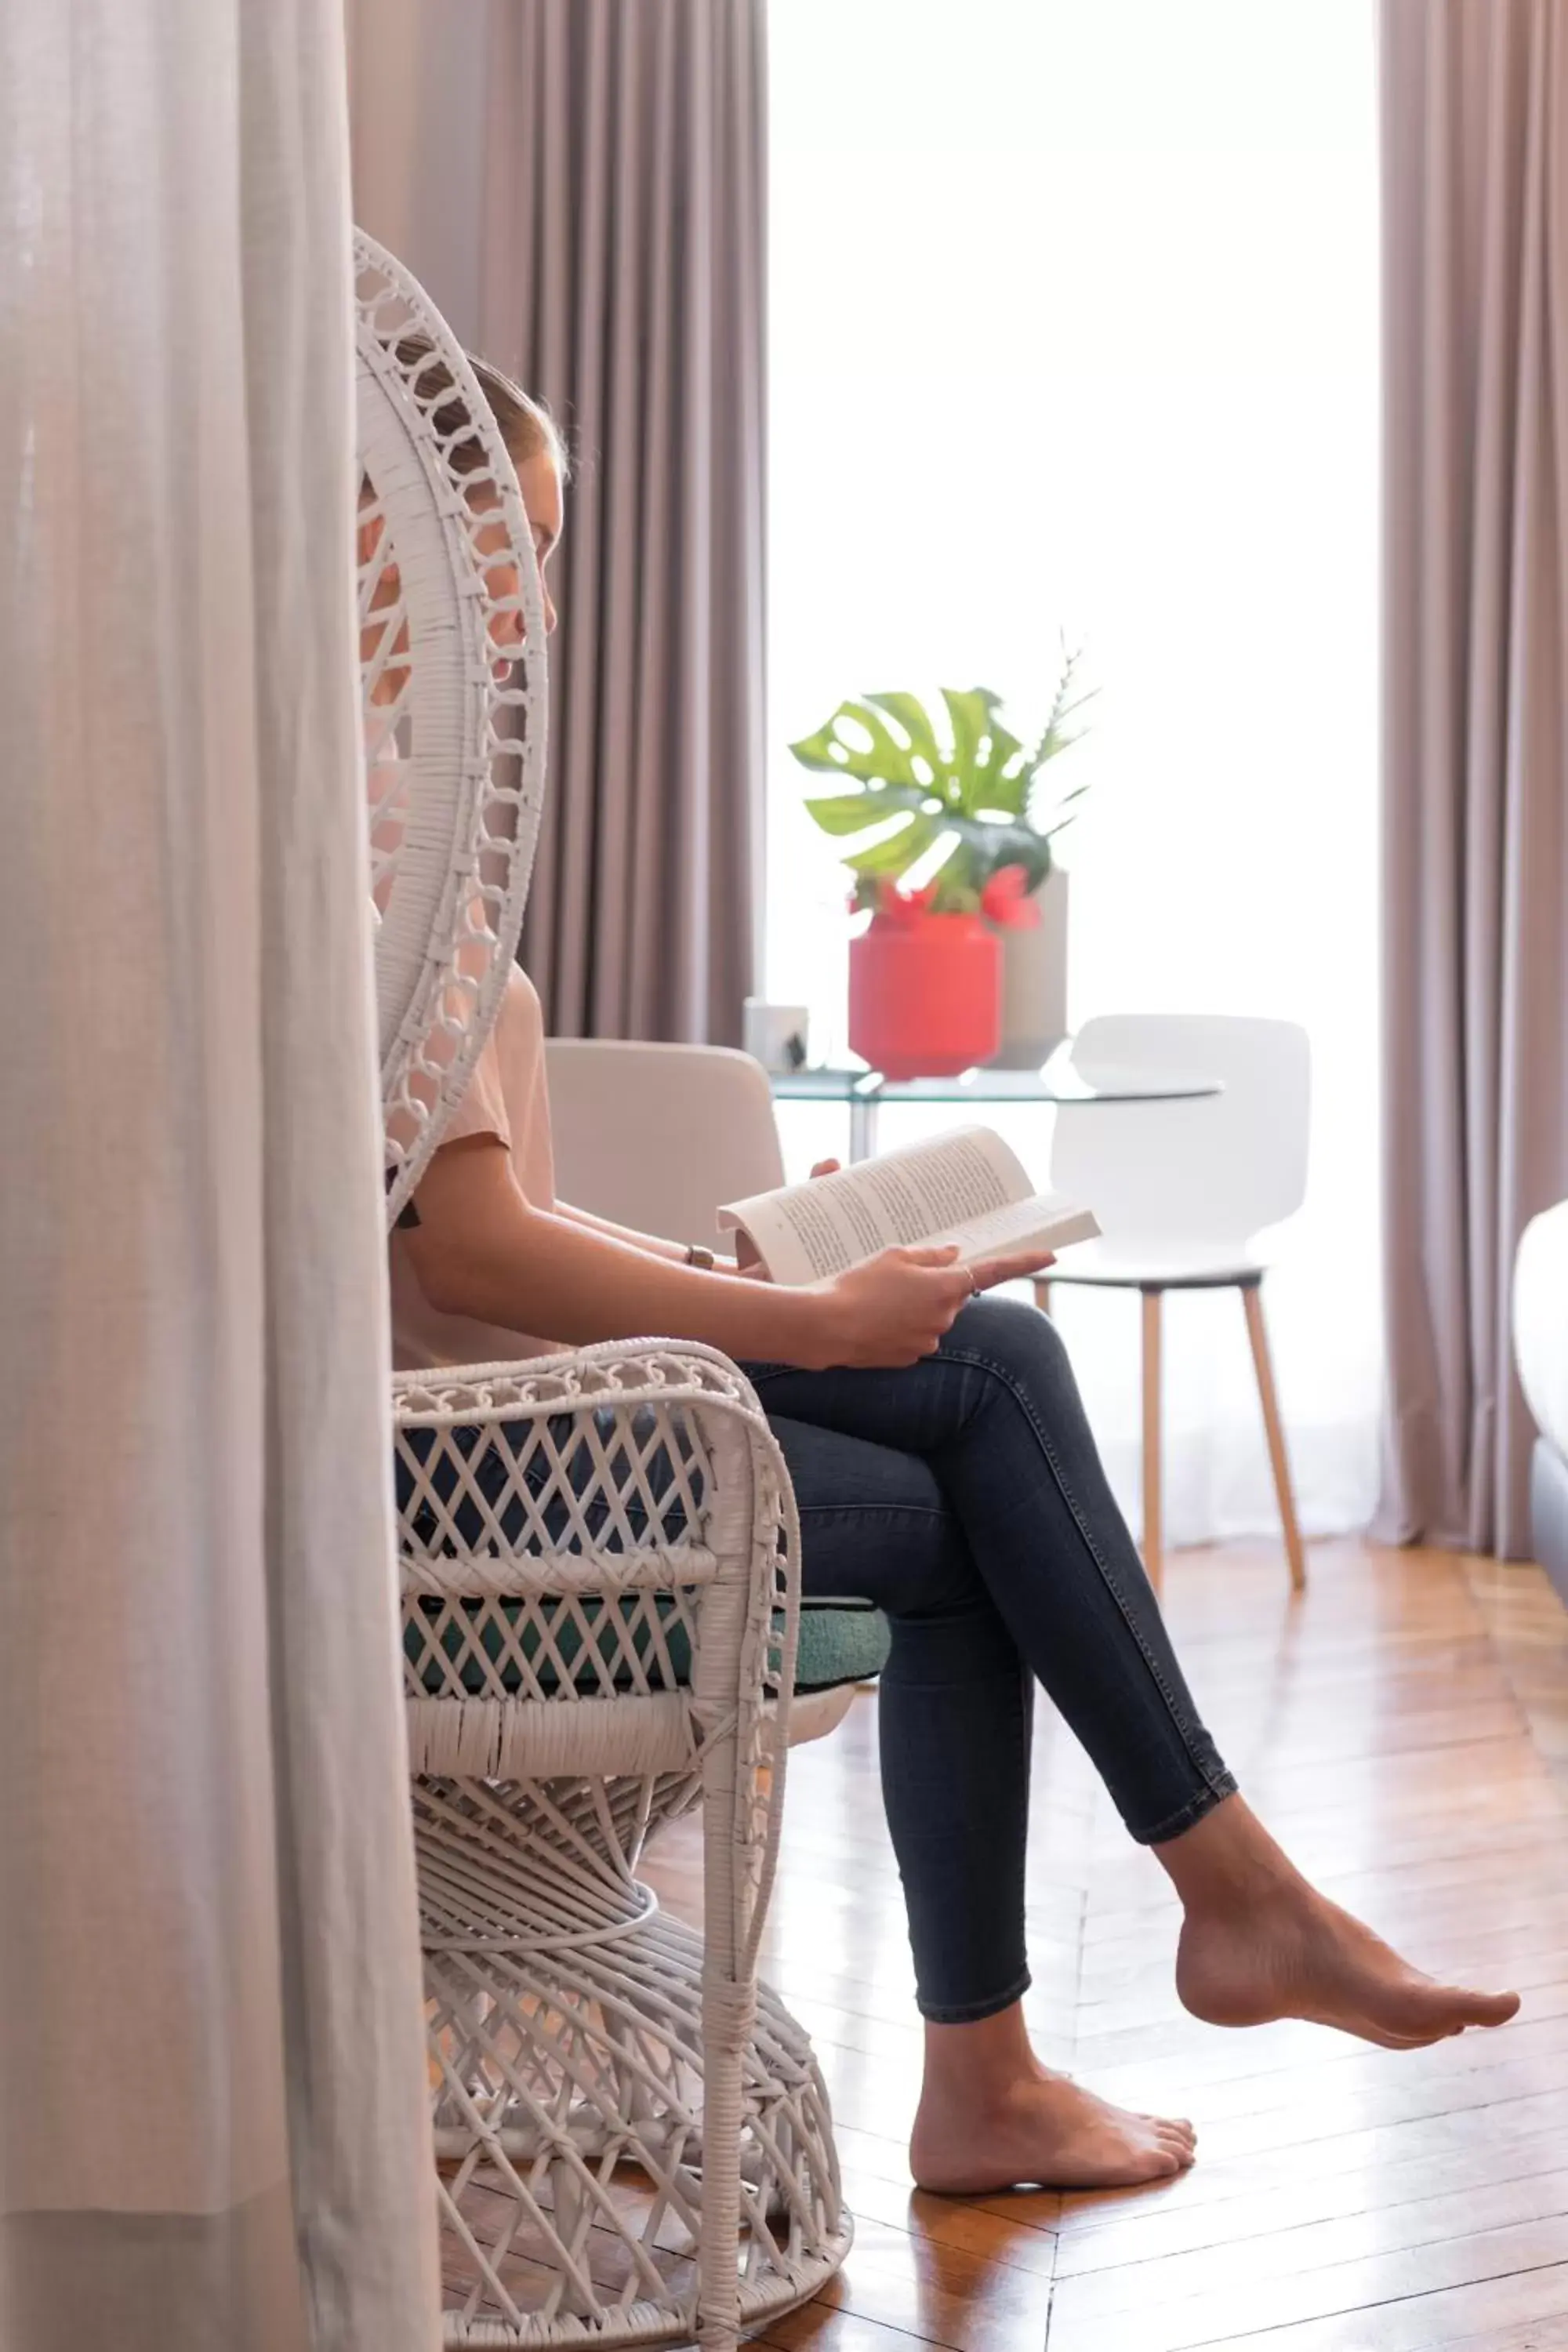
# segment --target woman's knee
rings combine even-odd
[[[1076,1393],[1076,1386],[1065,1346],[1051,1318],[1030,1302],[984,1294],[969,1302],[963,1309],[942,1346],[974,1356],[1046,1392],[1064,1388]]]

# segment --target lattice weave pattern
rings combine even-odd
[[[815,2293],[848,2244],[825,2093],[805,2037],[756,1980],[757,1955],[776,1854],[797,1614],[798,1536],[787,1476],[755,1397],[733,1365],[702,1348],[644,1341],[510,1366],[398,1376],[394,1395],[405,1672],[448,2346],[690,2344],[732,2352],[741,2329]],[[357,238],[360,628],[389,1216],[408,1200],[489,1031],[515,950],[543,791],[544,634],[536,564],[513,471],[467,361],[416,283],[369,238]],[[650,1831],[701,1797],[705,1916],[702,1937],[662,1918],[635,1869]]]
[[[399,1376],[395,1385],[405,1649],[416,1815],[450,2344],[734,2342],[735,2331],[813,2293],[847,2244],[826,2095],[805,2037],[756,1980],[756,1958],[776,1853],[797,1609],[798,1536],[787,1476],[752,1391],[728,1360],[702,1349],[642,1341],[513,1366]],[[705,1800],[707,1915],[703,1939],[661,1917],[634,1874],[647,1834],[700,1792]]]
[[[488,1034],[517,944],[543,801],[546,695],[544,617],[531,534],[511,462],[470,367],[416,282],[363,232],[356,236],[360,641],[376,944],[376,984],[390,1216],[405,1205]]]

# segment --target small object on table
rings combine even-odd
[[[808,1058],[809,1011],[803,1005],[776,1004],[757,997],[747,997],[743,1006],[743,1049],[772,1074],[802,1070]]]

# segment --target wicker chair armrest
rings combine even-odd
[[[584,1700],[684,1703],[694,1760],[712,1758],[735,1807],[730,1863],[742,1969],[753,1966],[777,1856],[799,1614],[799,1529],[787,1469],[752,1388],[719,1351],[687,1343],[641,1339],[533,1360],[395,1375],[393,1399],[399,1484],[405,1686],[424,1716],[433,1699],[476,1716],[474,1730],[488,1740],[536,1712],[563,1725]]]
[[[677,1394],[722,1399],[761,1413],[755,1392],[737,1365],[717,1349],[694,1342],[638,1337],[515,1361],[400,1371],[393,1375],[394,1412],[398,1423],[454,1425],[484,1415],[511,1419],[569,1410],[579,1403],[642,1402]]]
[[[786,1710],[794,1678],[798,1612],[798,1533],[788,1475],[754,1392],[734,1363],[711,1349],[650,1339],[616,1343],[523,1361],[395,1374],[393,1393],[406,1681],[411,1697],[553,1701],[689,1689],[695,1703],[733,1706],[739,1677],[772,1716]]]
[[[741,1433],[765,1456],[773,1444],[753,1391],[730,1360],[708,1349],[639,1339],[528,1360],[395,1375],[393,1394],[400,1546],[405,1588],[428,1592],[491,1592],[520,1597],[664,1589],[709,1582],[720,1572],[713,1534],[729,1500],[721,1465]]]

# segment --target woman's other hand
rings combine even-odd
[[[1037,1250],[1015,1252],[970,1265],[961,1264],[954,1246],[938,1248],[890,1248],[814,1288],[827,1310],[827,1351],[819,1367],[902,1368],[933,1353],[970,1297],[999,1284],[1038,1275],[1055,1262],[1052,1254]]]
[[[933,1353],[974,1287],[970,1270],[959,1263],[955,1247],[935,1249],[892,1247],[813,1287],[825,1310],[824,1350],[818,1367],[902,1368]]]

